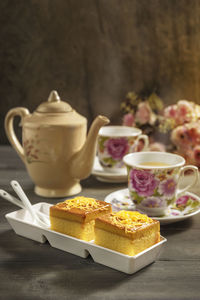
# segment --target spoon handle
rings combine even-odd
[[[24,204],[18,199],[7,192],[5,190],[1,189],[0,190],[0,196],[4,199],[19,207],[23,209],[25,208]],[[49,223],[49,219],[47,215],[39,211],[36,211],[37,215],[45,221],[43,222]]]
[[[28,199],[23,190],[17,181],[13,180],[11,181],[11,185],[14,190],[19,197],[22,201],[24,205],[30,213],[33,218],[33,219],[37,219],[36,213],[34,211],[31,204],[30,203]]]
[[[29,200],[24,192],[22,188],[18,182],[14,180],[12,180],[11,183],[11,185],[14,190],[19,197],[22,201],[25,207],[30,213],[33,219],[33,220],[37,221],[40,225],[44,227],[48,227],[46,220],[45,221],[40,220],[33,208]]]
[[[14,204],[20,207],[20,208],[24,208],[24,206],[22,202],[13,196],[12,196],[8,193],[5,191],[1,189],[0,190],[0,196],[6,200],[7,200],[13,204]]]

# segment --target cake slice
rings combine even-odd
[[[75,237],[82,240],[89,241],[94,239],[94,229],[95,219],[106,214],[111,212],[111,205],[103,201],[97,200],[93,198],[89,198],[81,196],[75,198],[66,200],[55,205],[50,207],[50,215],[51,229],[56,231],[62,233]]]
[[[108,214],[102,217],[97,218],[95,222],[95,244],[120,252],[127,255],[133,256],[153,245],[160,241],[160,225],[159,221],[154,220],[145,215],[138,212],[132,211],[121,211]]]

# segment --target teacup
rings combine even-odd
[[[105,126],[100,129],[98,136],[97,148],[98,154],[98,158],[101,165],[105,170],[113,172],[117,172],[126,167],[123,162],[123,158],[126,154],[138,151],[140,141],[143,141],[142,150],[146,150],[149,144],[149,140],[147,135],[143,135],[141,129],[125,126]]]
[[[182,156],[175,154],[164,152],[139,152],[126,155],[123,160],[127,167],[128,175],[128,185],[130,196],[137,209],[142,210],[150,216],[160,216],[165,214],[169,207],[169,206],[173,204],[178,196],[196,184],[199,178],[198,167],[191,165],[184,166],[185,160]],[[194,175],[192,182],[182,189],[179,188],[181,178],[183,177],[188,170],[192,171]]]

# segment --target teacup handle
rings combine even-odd
[[[142,151],[146,151],[148,149],[149,143],[149,139],[147,135],[141,134],[136,140],[136,150],[140,140],[143,140],[144,142],[144,148],[143,146]]]
[[[188,189],[196,185],[196,184],[199,179],[199,172],[197,167],[192,165],[189,165],[181,167],[180,171],[180,175],[178,183],[180,182],[181,177],[184,177],[185,173],[187,170],[191,170],[192,171],[194,175],[194,179],[193,179],[192,183],[188,184],[185,188],[181,189],[178,188],[177,191],[177,195],[180,194],[184,193],[184,192],[188,191]]]

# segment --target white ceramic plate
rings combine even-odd
[[[105,170],[104,169],[100,164],[98,160],[98,157],[95,157],[94,166],[93,165],[92,175],[96,176],[96,177],[99,181],[116,183],[125,182],[127,182],[127,172],[126,168],[121,169],[119,172],[113,172]]]
[[[79,256],[85,258],[90,254],[94,261],[101,264],[123,272],[128,274],[132,274],[155,261],[158,257],[160,253],[161,248],[166,239],[162,236],[160,242],[147,249],[140,253],[134,256],[129,256],[94,244],[94,241],[86,242],[70,236],[53,231],[53,230],[44,228],[34,222],[33,221],[31,216],[27,210],[23,209],[7,214],[6,217],[12,227],[17,234],[24,237],[43,243],[47,240],[50,244],[53,247]],[[42,212],[48,215],[49,209],[51,205],[47,203],[39,203],[34,205],[34,209]],[[67,266],[62,266],[67,268]]]
[[[193,216],[200,212],[200,198],[196,195],[192,193],[188,192],[187,192],[177,199],[175,204],[169,208],[169,209],[166,215],[159,217],[153,217],[153,219],[159,220],[161,225],[164,225],[184,220]],[[135,206],[131,200],[130,198],[128,189],[122,189],[117,191],[116,191],[106,196],[105,200],[106,202],[111,204],[114,211],[122,210],[136,210]]]

